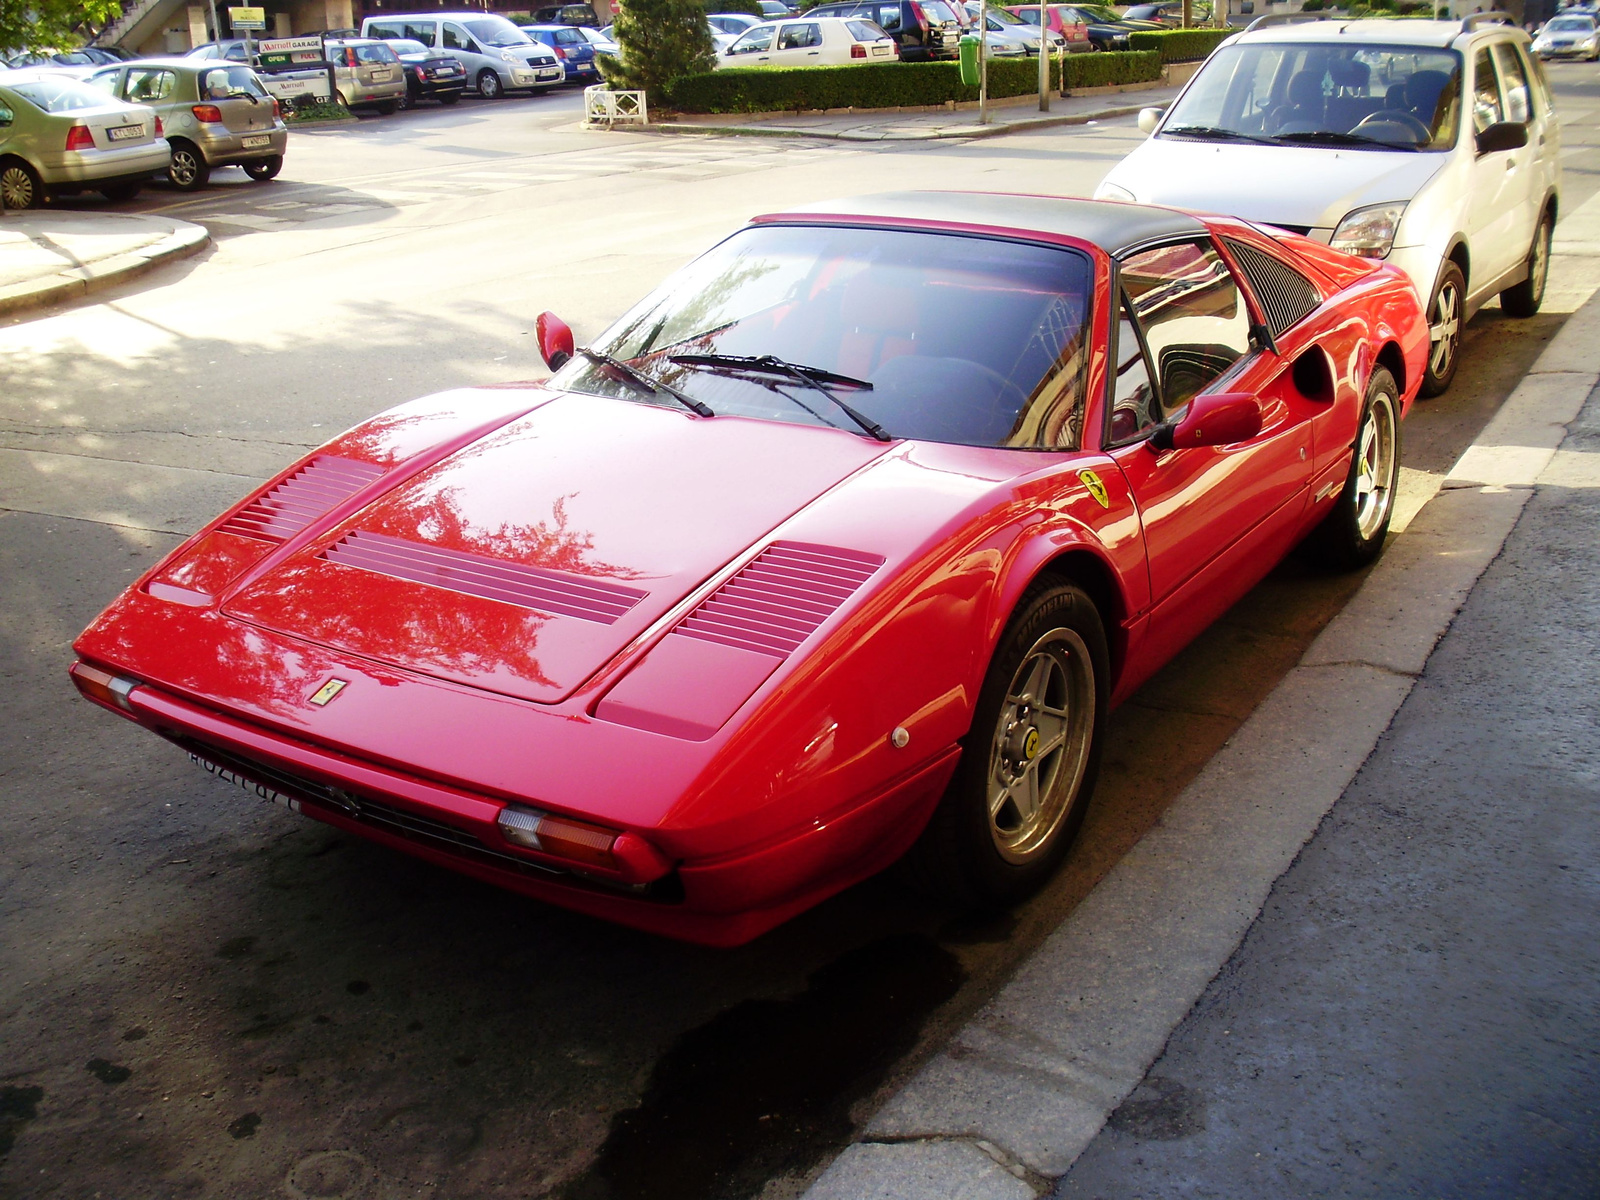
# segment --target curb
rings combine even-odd
[[[1499,553],[1600,375],[1600,295],[1589,293],[1496,414],[1445,476],[1425,481],[1437,488],[1352,597],[1280,683],[1146,834],[981,1010],[881,1108],[805,1193],[804,1200],[1027,1200],[1053,1188],[1159,1057],[1169,1037],[1238,948],[1271,892],[1374,750],[1482,574]],[[1600,224],[1600,197],[1573,213]]]
[[[96,292],[146,273],[167,262],[197,253],[210,243],[210,232],[200,225],[161,217],[162,223],[172,225],[172,232],[152,245],[23,283],[0,288],[0,316],[47,306]]]
[[[777,138],[806,138],[853,142],[919,141],[953,139],[972,140],[990,138],[1033,129],[1086,124],[1093,121],[1137,114],[1146,104],[1120,106],[1081,113],[1031,118],[1000,124],[953,128],[939,127],[926,131],[905,132],[858,130],[808,130],[789,128],[768,128],[758,125],[699,125],[679,122],[617,127],[627,132],[651,132],[665,134],[707,134],[719,136],[753,136]]]

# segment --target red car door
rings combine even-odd
[[[1269,351],[1254,348],[1251,337],[1252,319],[1243,291],[1209,238],[1167,244],[1130,255],[1119,264],[1121,312],[1114,349],[1116,373],[1108,444],[1139,509],[1147,550],[1152,605],[1144,649],[1154,660],[1165,659],[1209,624],[1278,562],[1300,527],[1313,467],[1312,417],[1325,406],[1304,398],[1293,385],[1287,364]],[[1255,438],[1229,445],[1157,450],[1150,435],[1159,424],[1181,413],[1198,393],[1254,394],[1261,408],[1262,428]]]

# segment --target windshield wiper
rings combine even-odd
[[[638,390],[651,394],[668,396],[704,418],[716,415],[708,405],[659,380],[654,379],[633,367],[609,354],[587,347],[577,347],[576,352],[593,361],[609,367]]]
[[[1278,142],[1339,145],[1369,145],[1385,149],[1414,152],[1421,148],[1416,145],[1406,145],[1363,136],[1358,134],[1324,130],[1291,133],[1279,135],[1270,140]]]
[[[668,356],[671,362],[689,365],[700,365],[785,375],[827,396],[831,402],[844,412],[864,431],[879,441],[892,441],[892,436],[883,427],[838,397],[828,384],[868,391],[874,389],[871,382],[818,368],[794,364],[772,355],[750,356],[719,354],[683,354]]]
[[[1212,126],[1187,125],[1163,128],[1160,132],[1164,135],[1174,135],[1206,139],[1227,140],[1241,140],[1270,145],[1271,139],[1262,138],[1234,130]]]

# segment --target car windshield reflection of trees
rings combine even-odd
[[[896,437],[988,446],[1075,449],[1081,429],[1091,271],[1088,258],[1078,251],[999,239],[864,228],[766,226],[741,231],[665,282],[596,341],[596,347],[703,402],[719,415],[860,430],[818,392],[780,374],[670,361],[673,354],[770,355],[800,366],[871,382],[871,391],[840,385],[835,394]],[[577,358],[552,379],[555,387],[644,403],[673,404],[668,398],[648,398],[605,366]]]
[[[1339,145],[1357,149],[1442,152],[1454,148],[1460,122],[1461,60],[1457,52],[1409,46],[1259,43],[1224,47],[1216,51],[1163,124],[1162,135]]]

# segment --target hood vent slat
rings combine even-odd
[[[324,455],[313,459],[303,468],[252,500],[218,527],[218,531],[273,542],[282,542],[300,532],[323,514],[384,474],[384,468],[364,462]]]
[[[767,547],[684,618],[672,633],[783,658],[792,653],[885,562],[881,556],[805,543],[775,542]]]

